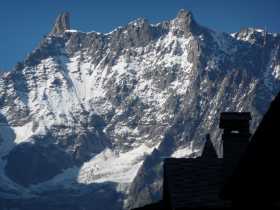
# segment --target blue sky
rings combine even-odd
[[[280,0],[103,0],[99,1],[95,0],[0,0],[0,69],[11,69],[17,61],[23,60],[27,53],[32,51],[45,34],[49,32],[57,15],[62,11],[69,11],[71,14],[71,24],[72,28],[84,31],[93,31],[108,32],[118,26],[123,25],[130,21],[139,17],[145,17],[152,23],[154,23],[173,18],[180,8],[184,8],[192,11],[196,20],[203,25],[219,31],[230,32],[238,31],[244,27],[254,27],[263,28],[266,26],[269,31],[276,32],[280,32]]]

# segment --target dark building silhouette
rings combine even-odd
[[[279,191],[280,187],[280,171],[278,167],[280,163],[279,150],[280,152],[280,139],[279,135],[280,129],[280,92],[271,104],[271,105],[268,111],[264,116],[258,128],[252,137],[250,143],[241,159],[241,160],[233,174],[226,182],[220,196],[226,200],[231,200],[234,206],[266,206],[276,207],[280,208],[280,195]]]
[[[207,135],[205,145],[201,157],[195,158],[178,158],[180,159],[171,158],[165,159],[164,164],[163,199],[157,203],[152,204],[136,209],[140,210],[151,209],[173,209],[180,210],[194,208],[213,208],[256,207],[280,207],[280,193],[276,190],[280,189],[280,171],[277,167],[279,163],[280,140],[277,128],[280,130],[280,124],[276,122],[280,117],[280,92],[271,105],[268,111],[250,141],[249,122],[252,119],[250,113],[243,113],[229,112],[221,114],[219,127],[224,130],[222,135],[223,151],[223,159],[218,157],[209,135]]]
[[[223,153],[223,179],[226,180],[232,175],[233,171],[237,166],[242,155],[246,149],[249,143],[249,139],[251,135],[249,131],[251,116],[250,113],[244,112],[246,113],[226,112],[221,114],[220,118],[219,127],[224,130],[222,135]]]
[[[179,158],[181,159],[170,158],[165,160],[164,165],[163,201],[167,209],[183,209],[186,207],[192,208],[203,207],[224,207],[224,202],[219,197],[220,188],[222,184],[222,160],[217,157],[215,150],[209,138],[205,144],[205,148],[201,157],[195,159],[191,159]]]

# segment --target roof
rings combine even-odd
[[[218,157],[217,153],[210,138],[210,137],[209,133],[206,137],[206,141],[204,145],[203,152],[200,158],[205,159],[205,158],[207,159],[211,159],[215,161]]]
[[[279,200],[280,194],[276,194],[280,188],[280,170],[278,169],[280,157],[279,158],[280,144],[279,132],[280,130],[280,92],[272,103],[268,111],[264,116],[250,142],[246,151],[242,157],[238,166],[234,172],[233,175],[226,184],[222,192],[222,196],[226,199],[231,200],[242,200],[243,198],[256,200],[259,198],[265,202],[270,201]]]
[[[165,207],[163,203],[163,201],[160,201],[158,202],[146,205],[142,207],[131,209],[134,210],[163,210],[167,209],[163,207]]]
[[[219,194],[221,187],[222,182],[221,175],[221,170],[222,162],[218,159],[215,161],[211,161],[207,164],[205,164],[205,161],[201,159],[167,159],[165,163],[165,176],[164,180],[168,189],[171,206],[175,209],[187,207],[188,208],[194,208],[206,206],[209,207],[222,207],[225,203],[219,198]]]
[[[205,144],[203,155],[201,157],[193,159],[178,158],[171,158],[165,159],[164,166],[164,194],[164,198],[168,197],[169,198],[172,209],[188,208],[207,207],[223,207],[225,203],[219,197],[220,190],[223,183],[222,174],[222,166],[223,161],[217,157],[215,150],[209,138]],[[169,195],[165,195],[167,193]]]

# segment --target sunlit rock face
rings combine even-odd
[[[58,16],[51,32],[52,35],[55,35],[64,33],[65,31],[70,29],[70,14],[67,12],[63,12],[65,13],[62,13]]]
[[[272,99],[280,89],[280,35],[250,28],[234,34],[220,33],[204,27],[196,22],[191,11],[180,10],[175,19],[151,25],[146,19],[140,18],[114,30],[110,33],[82,32],[70,28],[69,13],[63,13],[57,19],[52,30],[28,56],[24,61],[17,64],[13,71],[1,73],[0,78],[0,187],[0,201],[11,203],[11,207],[17,207],[17,203],[22,203],[28,206],[28,210],[37,208],[68,210],[80,208],[89,209],[116,209],[136,207],[159,199],[161,195],[162,181],[162,161],[164,157],[183,157],[198,156],[203,146],[206,134],[210,133],[217,150],[221,155],[218,122],[219,114],[224,111],[251,111],[253,117],[252,130],[253,132]]]

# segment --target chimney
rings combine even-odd
[[[234,170],[239,162],[240,159],[248,145],[250,136],[251,136],[249,129],[250,125],[251,115],[249,112],[225,112],[221,114],[219,127],[224,130],[222,135],[223,151],[223,158],[224,164],[223,168],[225,181],[232,175]]]

